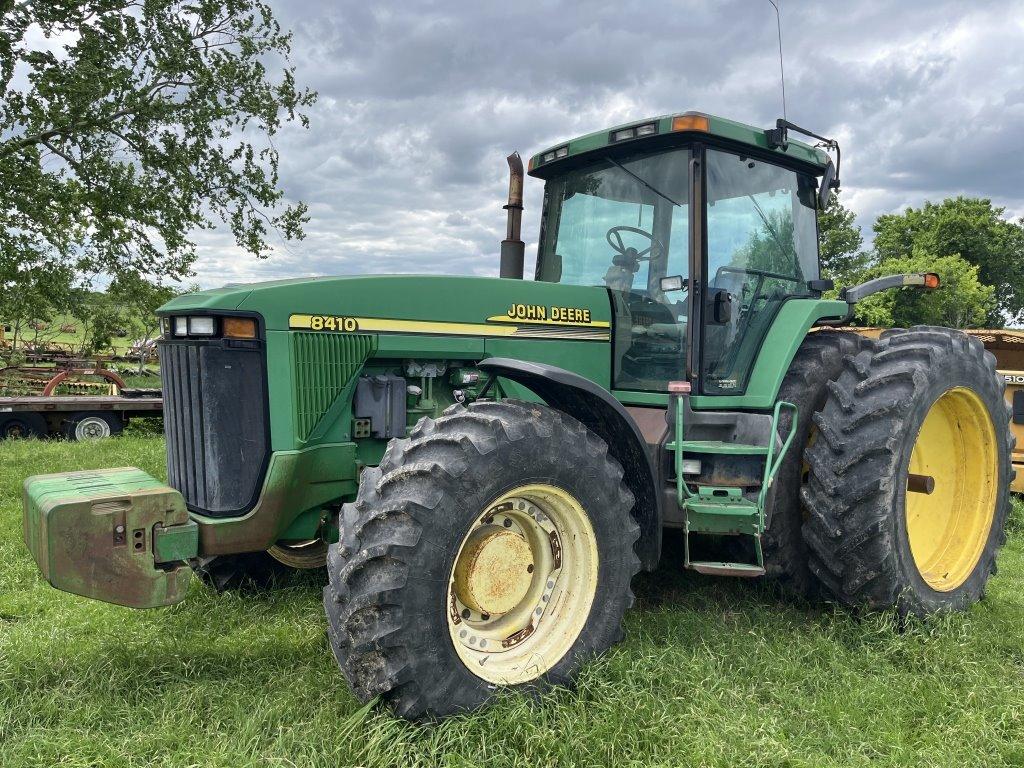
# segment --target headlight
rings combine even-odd
[[[195,336],[213,336],[215,332],[215,319],[212,317],[188,317],[188,334]]]
[[[174,335],[181,337],[187,336],[187,318],[183,317],[175,317],[173,322],[174,330]]]

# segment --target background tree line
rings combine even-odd
[[[93,290],[87,282],[71,271],[44,270],[18,283],[19,290],[4,293],[0,299],[0,316],[4,329],[4,349],[0,354],[6,363],[19,361],[29,351],[42,351],[58,342],[66,351],[82,357],[106,353],[117,344],[121,347],[144,346],[158,337],[160,332],[159,321],[155,313],[160,306],[184,291],[199,289],[158,283],[134,274],[119,275],[103,290]]]
[[[861,302],[856,309],[856,323],[866,326],[899,327],[926,324],[965,328],[980,327],[1000,328],[1024,323],[1024,220],[1013,221],[1005,218],[1005,210],[986,199],[958,197],[879,217],[873,224],[873,247],[864,249],[864,238],[852,212],[835,197],[819,218],[822,276],[834,279],[837,287],[850,286],[871,278],[894,273],[930,271],[940,274],[943,287],[931,293],[913,289],[883,292]]]
[[[224,226],[242,249],[260,258],[270,254],[272,239],[301,239],[307,217],[304,203],[285,204],[279,182],[275,136],[285,122],[307,123],[303,110],[314,102],[315,94],[297,85],[290,62],[291,34],[280,27],[267,3],[253,0],[0,0],[0,297],[0,321],[10,327],[9,339],[20,345],[44,341],[57,318],[73,318],[78,328],[79,353],[104,350],[115,330],[124,330],[137,340],[155,334],[153,310],[173,294],[171,286],[189,278],[196,256],[195,231]]]

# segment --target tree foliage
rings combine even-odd
[[[799,272],[799,261],[796,255],[795,234],[792,214],[785,210],[769,210],[764,216],[761,227],[751,231],[747,243],[732,256],[731,265],[742,269],[757,270],[801,278]]]
[[[871,254],[862,250],[863,238],[860,227],[855,224],[855,214],[841,203],[839,195],[834,194],[826,207],[818,216],[819,238],[819,253],[822,277],[834,280],[837,287],[849,287],[861,281],[864,273],[872,264]]]
[[[909,256],[884,259],[865,273],[865,280],[892,274],[932,271],[940,274],[941,288],[931,291],[909,288],[880,292],[865,299],[856,305],[856,319],[863,325],[886,327],[909,327],[915,325],[935,325],[956,328],[984,327],[995,304],[995,289],[979,280],[979,267],[956,255],[937,256],[929,252],[918,249]]]
[[[48,339],[52,334],[53,321],[61,315],[72,313],[76,306],[76,296],[72,290],[75,272],[66,265],[33,266],[22,271],[16,285],[0,285],[0,318],[10,331],[5,336],[13,348],[27,344],[33,346]],[[51,333],[44,333],[48,328]]]
[[[1005,209],[995,206],[987,199],[956,197],[937,204],[928,202],[920,209],[909,208],[901,214],[881,215],[874,224],[874,248],[882,260],[907,258],[914,254],[927,253],[940,257],[956,254],[977,267],[977,275],[981,283],[994,287],[996,301],[988,310],[987,325],[1000,328],[1005,322],[1020,323],[1024,318],[1024,221],[1013,222],[1004,218]]]
[[[278,184],[278,154],[271,140],[286,120],[307,121],[301,110],[313,103],[314,95],[297,87],[289,63],[290,35],[280,29],[268,5],[258,0],[47,0],[0,0],[0,78],[6,94],[0,106],[0,284],[17,283],[26,271],[71,266],[80,274],[139,274],[182,278],[196,257],[193,231],[225,223],[241,247],[258,256],[267,255],[271,230],[287,239],[301,237],[306,208],[301,203],[285,207]]]
[[[156,310],[172,298],[182,292],[171,286],[152,282],[133,274],[117,276],[106,292],[113,306],[113,315],[117,320],[119,328],[126,330],[130,339],[138,345],[138,365],[141,373],[146,359],[144,352],[146,346],[160,337],[160,320],[156,314]],[[105,342],[110,343],[109,337]]]

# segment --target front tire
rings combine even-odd
[[[609,455],[606,444],[577,421],[545,406],[509,400],[452,406],[437,420],[423,419],[408,439],[392,441],[379,467],[363,472],[357,501],[342,508],[341,540],[328,551],[329,586],[323,591],[332,649],[347,680],[361,701],[380,695],[404,718],[439,717],[480,707],[501,686],[532,690],[547,683],[570,684],[583,663],[621,639],[623,614],[633,601],[629,583],[640,567],[633,546],[640,532],[630,513],[635,500],[622,482],[623,470]]]
[[[895,608],[901,617],[964,609],[982,597],[988,577],[995,572],[998,549],[1005,541],[1004,527],[1009,506],[1008,489],[1013,476],[1011,457],[1014,440],[1009,428],[1009,410],[1003,399],[1004,382],[995,369],[995,360],[978,339],[946,328],[923,327],[885,332],[874,348],[847,359],[846,369],[832,386],[826,408],[815,417],[819,437],[807,453],[811,478],[802,495],[809,517],[803,531],[811,554],[810,567],[831,595],[841,603],[873,609]]]

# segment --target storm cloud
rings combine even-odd
[[[782,113],[774,10],[766,0],[711,2],[552,2],[548,0],[467,3],[271,0],[281,22],[294,31],[294,62],[299,82],[320,92],[308,132],[290,127],[280,138],[282,180],[288,198],[307,201],[311,216],[305,241],[278,245],[270,258],[259,262],[235,247],[226,232],[201,233],[197,280],[203,285],[309,275],[385,272],[496,274],[498,245],[504,230],[503,200],[508,182],[504,155],[516,148],[525,156],[566,138],[643,117],[696,109],[769,127]],[[789,120],[840,139],[843,150],[843,197],[866,230],[876,215],[956,194],[988,196],[1017,216],[1024,213],[1024,2],[869,1],[844,3],[781,1]],[[524,235],[531,260],[539,221],[540,183],[527,181]]]

